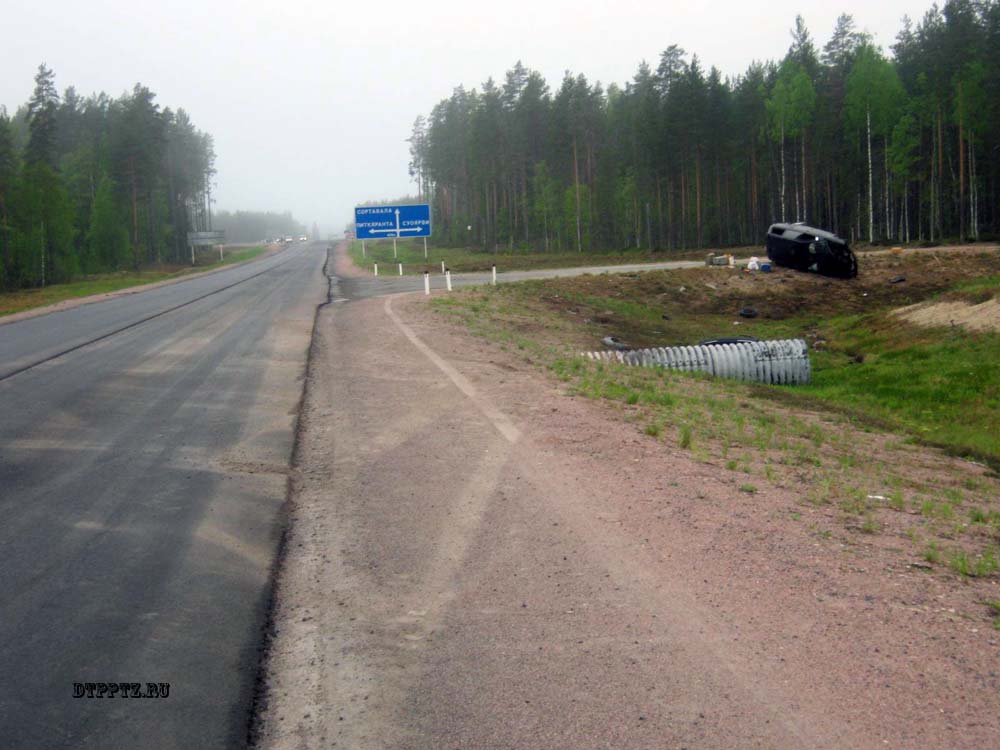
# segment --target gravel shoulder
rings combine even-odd
[[[968,584],[910,565],[889,542],[870,543],[822,533],[832,509],[802,505],[800,487],[764,487],[751,496],[739,490],[738,479],[638,431],[609,406],[571,396],[518,353],[501,350],[435,315],[422,297],[399,297],[328,306],[318,316],[300,432],[285,562],[279,575],[273,639],[265,680],[266,704],[257,726],[256,746],[268,748],[531,747],[535,748],[928,747],[977,748],[992,744],[1000,731],[1000,636],[986,616],[984,601],[1000,599],[996,578]]]

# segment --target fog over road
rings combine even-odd
[[[262,260],[171,285],[0,326],[0,626],[0,675],[0,736],[5,747],[230,747],[244,742],[272,566],[279,544],[294,426],[316,306],[326,300],[325,247],[301,245]],[[73,698],[74,682],[169,682],[167,699]]]

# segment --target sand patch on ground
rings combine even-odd
[[[1000,331],[1000,299],[993,298],[978,304],[971,304],[961,301],[948,301],[932,303],[921,303],[898,309],[892,314],[909,322],[926,327],[937,327],[958,326],[977,332],[990,331],[995,332]]]

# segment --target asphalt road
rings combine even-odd
[[[423,275],[396,275],[383,273],[379,277],[370,276],[338,279],[333,291],[334,301],[352,300],[398,293],[417,292],[424,289]],[[577,276],[586,274],[621,273],[700,267],[705,266],[703,261],[668,261],[667,262],[606,266],[577,267],[558,269],[543,269],[527,271],[512,271],[497,274],[497,282],[502,283],[561,277]],[[491,282],[491,274],[487,272],[452,274],[452,288],[487,284]],[[442,273],[430,274],[430,287],[432,291],[446,290],[446,278]]]
[[[5,747],[198,748],[241,746],[245,739],[272,570],[279,544],[295,422],[316,306],[326,300],[325,247],[302,245],[246,265],[151,290],[0,326],[0,704],[0,744]],[[74,698],[74,683],[170,683],[167,698]]]

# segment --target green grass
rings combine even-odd
[[[349,247],[349,255],[359,268],[371,271],[373,263],[379,263],[379,275],[398,275],[397,263],[403,262],[403,274],[419,274],[427,270],[440,273],[442,260],[452,272],[486,272],[495,264],[498,272],[569,267],[650,263],[688,259],[702,260],[708,252],[704,250],[677,252],[652,252],[634,249],[596,252],[554,251],[549,252],[501,247],[496,253],[477,248],[463,248],[441,247],[429,244],[426,260],[422,240],[398,240],[394,256],[391,240],[366,241],[363,255],[361,241],[353,241]],[[748,249],[744,254],[752,254]]]
[[[742,322],[734,329],[734,311],[743,303],[745,291],[711,290],[720,284],[718,272],[693,270],[557,279],[502,286],[479,313],[484,316],[499,302],[512,309],[525,306],[546,323],[557,320],[591,341],[587,348],[600,348],[600,337],[611,332],[634,346],[684,344],[719,335],[750,334],[765,338],[804,337],[822,340],[822,347],[812,347],[813,382],[802,387],[755,386],[755,395],[778,400],[791,406],[834,411],[851,419],[858,427],[889,430],[911,439],[1000,467],[1000,366],[1000,333],[973,333],[962,330],[916,328],[888,315],[892,301],[860,303],[861,294],[831,295],[808,289],[774,310],[773,315]],[[822,462],[829,446],[823,426],[812,421],[795,428],[813,447],[812,453],[802,452],[802,463]],[[753,434],[760,450],[785,437],[771,425],[746,425],[740,428]],[[951,283],[940,292],[994,289],[996,274]],[[936,292],[903,292],[899,303],[929,298]],[[844,454],[838,459],[846,470],[863,461],[858,455]],[[765,291],[757,291],[760,306],[768,304]],[[870,312],[853,312],[859,306],[870,305]],[[648,400],[640,393],[635,404]]]
[[[968,577],[982,577],[990,574],[997,570],[1000,565],[993,550],[988,550],[984,553],[976,557],[971,557],[963,550],[957,550],[952,555],[949,562],[950,567],[958,574]]]
[[[250,260],[263,253],[267,248],[260,246],[231,251],[220,263],[214,254],[203,253],[199,259],[202,263],[194,267],[177,266],[147,269],[138,272],[130,271],[89,276],[69,283],[51,285],[43,288],[22,290],[0,294],[0,317],[72,299],[113,292],[128,288],[141,286]]]
[[[682,449],[690,449],[692,444],[692,428],[688,425],[683,425],[680,432],[679,444]]]
[[[886,329],[878,316],[847,316],[831,320],[824,330],[834,349],[814,353],[814,382],[797,390],[838,407],[891,424],[927,443],[948,448],[954,452],[1000,462],[1000,367],[1000,335],[992,333],[971,334],[960,331],[908,331],[904,325]],[[851,352],[864,352],[864,361],[858,364]]]
[[[937,544],[932,542],[928,545],[923,554],[924,559],[928,562],[933,564],[937,564],[941,562],[941,553]]]

